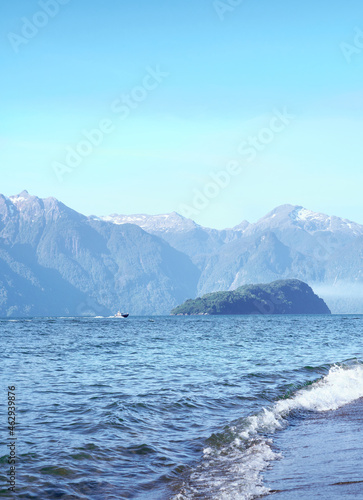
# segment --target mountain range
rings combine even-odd
[[[299,279],[309,284],[326,302],[333,313],[363,313],[363,226],[341,218],[313,212],[300,206],[284,205],[276,208],[254,224],[244,221],[232,228],[221,230],[206,228],[176,213],[160,215],[133,215],[85,216],[73,210],[54,198],[41,199],[24,191],[18,195],[7,197],[0,194],[0,316],[48,315],[110,315],[120,308],[132,314],[169,314],[170,310],[187,299],[216,291],[233,290],[243,285],[285,279]]]

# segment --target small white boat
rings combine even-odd
[[[114,318],[127,318],[129,315],[129,313],[121,313],[119,310],[114,316]]]

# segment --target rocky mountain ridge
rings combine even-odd
[[[195,293],[200,272],[188,257],[169,246],[165,241],[144,231],[137,226],[130,224],[119,226],[87,217],[69,208],[54,198],[40,199],[25,192],[13,197],[0,196],[0,316],[18,315],[57,315],[112,314],[121,308],[133,314],[161,314]]]
[[[312,212],[300,206],[284,205],[276,208],[255,223],[244,221],[233,228],[221,230],[206,228],[176,213],[159,215],[115,215],[104,217],[82,215],[53,198],[40,199],[24,191],[18,195],[9,197],[0,195],[0,315],[45,314],[110,314],[121,308],[133,314],[167,314],[172,308],[186,299],[221,290],[234,290],[242,285],[296,278],[307,283],[326,300],[333,312],[363,312],[363,226],[341,218]]]

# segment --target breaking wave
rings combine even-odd
[[[223,433],[211,436],[208,440],[208,445],[203,451],[203,458],[184,483],[179,493],[175,496],[173,500],[185,500],[205,498],[224,500],[238,499],[243,500],[250,500],[268,494],[269,490],[263,483],[262,471],[269,466],[272,461],[282,457],[273,448],[273,437],[274,433],[285,428],[289,425],[289,417],[300,412],[323,412],[337,409],[358,399],[363,397],[363,365],[357,361],[354,365],[334,365],[324,377],[298,390],[288,398],[281,399],[268,409],[264,408],[257,414],[238,421],[235,425],[227,427]]]

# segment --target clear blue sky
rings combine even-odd
[[[111,213],[165,213],[193,206],[196,190],[202,192],[211,181],[211,172],[225,171],[231,161],[239,162],[239,172],[214,198],[210,187],[205,208],[196,208],[192,217],[200,224],[219,228],[232,226],[244,219],[254,221],[276,206],[285,203],[299,204],[314,210],[337,215],[363,223],[362,197],[363,119],[363,36],[356,36],[355,28],[363,29],[363,10],[360,0],[332,1],[246,0],[224,12],[223,0],[219,4],[219,15],[212,0],[145,0],[121,1],[63,0],[51,18],[39,1],[18,0],[3,7],[0,21],[2,73],[1,82],[2,117],[0,127],[1,192],[9,196],[24,189],[41,197],[54,196],[81,213],[104,215]],[[83,132],[99,128],[101,120],[108,120],[102,141],[59,181],[54,169],[55,161],[66,166],[66,147],[77,148],[84,139]],[[295,117],[288,123],[271,132],[271,118],[284,109]],[[258,142],[253,154],[246,144],[261,133],[265,144]],[[342,52],[341,43],[349,43],[354,49],[348,61]],[[121,102],[123,95],[131,95],[131,101]],[[27,21],[38,23],[34,30]],[[158,71],[159,77],[146,75]]]

